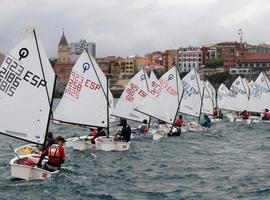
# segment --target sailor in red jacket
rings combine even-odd
[[[245,110],[244,109],[242,116],[243,119],[248,119],[249,117],[249,112],[248,112]]]
[[[265,109],[265,112],[263,114],[262,120],[270,120],[270,113],[268,109]]]
[[[177,126],[181,127],[182,126],[184,125],[184,120],[182,118],[184,117],[180,114],[178,119],[176,120],[174,125]]]
[[[61,168],[61,164],[64,163],[65,159],[65,156],[64,149],[63,145],[66,141],[63,137],[59,136],[56,139],[56,144],[54,144],[48,147],[42,154],[38,163],[38,167],[41,167],[42,160],[43,160],[45,156],[48,156],[48,162],[45,163],[43,167],[43,169],[47,170],[52,172],[60,169]]]

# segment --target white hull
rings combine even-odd
[[[222,121],[222,119],[220,118],[211,118],[211,122],[214,123]]]
[[[170,130],[158,130],[154,133],[153,134],[153,140],[155,140],[155,141],[165,137],[167,137],[168,131]]]
[[[153,133],[153,140],[158,140],[164,137],[167,137],[167,135],[171,129],[171,125],[166,124],[164,125],[160,125],[158,130],[155,130]],[[186,126],[182,126],[181,129],[181,133],[187,132],[187,128]]]
[[[209,128],[203,127],[199,124],[196,122],[192,122],[187,125],[188,127],[188,131],[191,132],[203,132],[207,130]]]
[[[31,156],[32,155],[28,155],[26,156],[20,156],[20,159],[16,157],[15,157],[10,161],[11,169],[11,176],[17,178],[23,179],[28,181],[31,180],[46,180],[53,177],[54,176],[58,173],[59,173],[59,170],[54,172],[50,172],[43,169],[39,168],[36,166],[34,167],[26,165],[20,164],[20,163],[28,158],[29,159],[30,159],[36,164],[38,163],[39,157]],[[43,160],[43,165],[46,161],[47,160]]]
[[[95,144],[92,144],[90,140],[91,138],[92,140],[93,136],[89,137],[85,136],[80,136],[82,137],[76,137],[67,139],[66,146],[69,147],[74,148],[72,149],[81,151],[84,150],[91,149],[95,148]],[[84,139],[88,138],[87,139],[87,140]]]
[[[130,144],[130,142],[114,141],[114,137],[112,136],[111,135],[108,139],[106,136],[102,136],[95,139],[96,147],[95,145],[96,150],[109,151],[125,151],[129,150]]]

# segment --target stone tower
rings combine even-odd
[[[70,58],[69,45],[64,34],[64,30],[60,41],[58,45],[58,58],[57,62],[60,63],[68,63],[70,62]]]

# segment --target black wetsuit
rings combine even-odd
[[[120,132],[120,136],[121,140],[126,141],[124,142],[129,142],[130,140],[131,133],[131,129],[129,125],[123,125],[123,126]]]

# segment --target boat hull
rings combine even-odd
[[[106,136],[102,136],[95,139],[96,146],[95,147],[96,150],[107,151],[125,151],[129,150],[130,146],[130,142],[115,141],[114,138],[115,137],[110,136],[108,139]]]
[[[187,128],[189,132],[203,132],[209,129],[205,127],[203,127],[199,124],[196,122],[190,122],[192,123],[188,123],[187,127],[189,128]]]
[[[76,137],[67,139],[67,145],[65,146],[73,148],[75,150],[83,151],[84,150],[93,149],[95,148],[95,144],[92,144],[90,140],[94,138],[93,136],[88,137],[89,136],[83,136],[79,137]],[[87,141],[86,139],[87,138]]]
[[[43,169],[39,168],[36,166],[31,166],[23,164],[22,163],[28,159],[31,159],[35,165],[36,164],[37,164],[39,159],[40,158],[33,155],[24,155],[26,156],[21,156],[20,159],[16,157],[14,158],[10,161],[11,171],[11,177],[17,178],[29,181],[32,180],[47,180],[53,177],[60,172],[58,170],[54,172],[50,172]],[[43,160],[43,165],[46,161],[47,163],[47,160]]]

